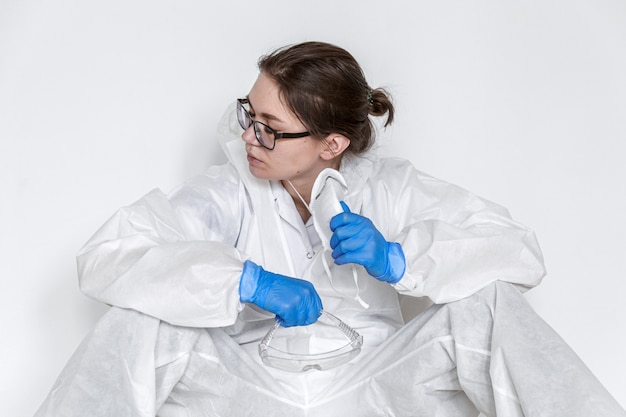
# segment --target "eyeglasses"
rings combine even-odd
[[[248,98],[237,99],[237,113],[238,121],[241,127],[246,130],[253,124],[255,135],[259,143],[264,147],[270,150],[274,149],[276,140],[281,139],[287,139],[300,138],[310,136],[310,132],[292,133],[279,133],[265,124],[261,122],[253,120],[251,116],[244,106],[244,104],[249,104]]]
[[[322,326],[319,331],[326,330],[322,333],[333,335],[334,342],[330,350],[321,352],[304,352],[294,351],[288,352],[289,348],[293,349],[298,346],[302,348],[301,344],[294,342],[293,337],[297,337],[297,327],[284,328],[277,321],[259,344],[258,351],[263,363],[269,366],[286,371],[298,373],[313,370],[325,370],[334,368],[347,362],[359,354],[363,343],[363,336],[332,314],[322,310],[322,314],[317,322],[311,326],[313,332],[316,326]],[[277,331],[281,333],[275,346],[271,344]]]

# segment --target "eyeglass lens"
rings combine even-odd
[[[265,147],[273,150],[275,142],[275,136],[274,131],[264,124],[253,120],[248,111],[244,108],[242,102],[237,102],[237,113],[239,124],[244,130],[248,129],[252,125],[254,125],[254,130],[257,140]]]

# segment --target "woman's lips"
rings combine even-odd
[[[247,155],[247,159],[250,164],[257,165],[262,163],[263,162],[253,156],[249,153]]]

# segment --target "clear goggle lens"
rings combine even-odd
[[[289,332],[298,328],[283,328],[277,321],[259,344],[259,354],[264,364],[282,370],[292,372],[305,372],[311,370],[326,370],[334,368],[343,364],[355,357],[360,353],[363,341],[363,337],[357,332],[335,316],[323,310],[317,323],[309,326],[318,326],[333,327],[335,332],[339,337],[331,350],[321,352],[287,351],[287,347],[298,344],[276,342],[275,337],[277,333],[282,332],[280,340],[289,341]]]

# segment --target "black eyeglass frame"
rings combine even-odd
[[[269,150],[273,150],[276,144],[276,140],[283,139],[293,139],[306,137],[312,135],[308,131],[297,133],[280,133],[270,127],[266,124],[253,119],[247,109],[242,105],[249,104],[249,100],[246,98],[239,98],[237,101],[237,116],[240,126],[246,131],[250,126],[254,125],[255,136],[258,142],[265,148]],[[274,139],[272,145],[263,143],[259,125],[268,132],[272,134]],[[242,116],[242,110],[250,122],[246,127]]]

